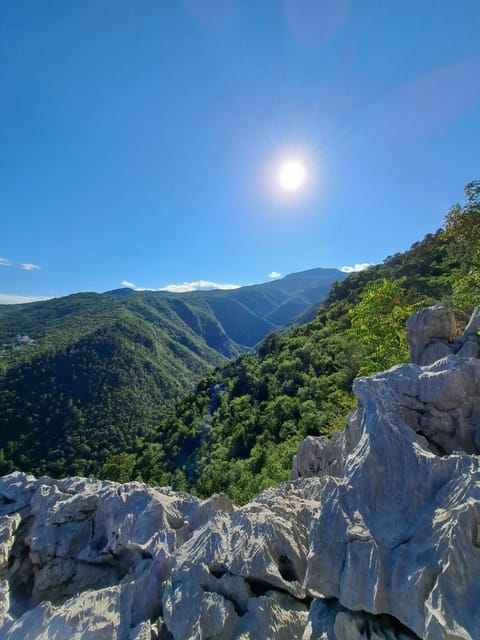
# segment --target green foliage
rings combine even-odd
[[[0,377],[0,443],[9,466],[40,474],[47,473],[54,476],[96,474],[111,455],[118,455],[161,420],[176,398],[184,394],[207,369],[223,360],[222,356],[210,349],[188,329],[165,319],[157,324],[144,317],[155,312],[143,302],[121,301],[93,294],[83,294],[31,307],[28,315],[23,308],[2,310],[0,325],[2,332],[27,333],[35,340],[32,345],[19,345],[11,337],[2,353],[3,373]]]
[[[472,266],[465,274],[459,274],[452,288],[451,302],[454,307],[468,312],[472,311],[474,307],[480,305],[480,267]]]
[[[137,459],[131,475],[155,484],[167,484],[205,496],[218,491],[227,492],[237,503],[245,502],[262,489],[288,479],[293,457],[301,440],[308,435],[328,435],[343,428],[346,414],[355,408],[356,402],[351,392],[352,380],[359,374],[385,368],[408,358],[404,321],[418,306],[441,300],[452,293],[451,267],[455,263],[449,251],[450,240],[441,231],[428,236],[405,253],[388,258],[384,263],[336,283],[320,307],[316,319],[305,325],[291,329],[283,335],[272,331],[254,353],[243,354],[236,360],[218,368],[199,383],[195,391],[178,404],[174,411],[132,449]],[[220,385],[226,389],[212,411],[212,387]]]
[[[446,230],[446,235],[450,240],[450,253],[457,261],[459,266],[455,271],[455,279],[452,290],[451,301],[452,305],[460,310],[471,311],[473,307],[480,304],[480,180],[468,184],[465,188],[465,201],[463,205],[457,204],[452,207],[445,218]]]
[[[480,240],[480,181],[475,181],[466,185],[465,190],[465,202],[462,206],[458,203],[451,208],[445,218],[446,233],[453,241],[452,248],[462,256],[468,263],[477,262],[479,258]]]
[[[143,476],[150,479],[148,470],[135,471],[136,454],[125,453],[125,449],[135,447],[136,440],[161,422],[177,398],[183,397],[208,370],[252,346],[276,326],[268,317],[293,297],[301,310],[325,294],[338,272],[327,270],[313,270],[274,282],[232,291],[195,292],[179,296],[164,292],[136,292],[121,290],[107,295],[83,294],[27,305],[0,306],[0,446],[3,450],[0,460],[0,473],[17,468],[39,474],[47,473],[54,476],[96,474],[121,480]],[[179,487],[185,484],[185,474],[176,468],[166,470],[162,451],[153,444],[143,449],[145,464],[153,469],[151,478],[160,483],[175,482]],[[186,413],[185,424],[178,424],[177,435],[183,444],[178,460],[187,459],[199,439],[194,414]],[[292,319],[284,307],[281,314]],[[25,343],[15,338],[25,336]]]
[[[108,479],[123,483],[128,482],[131,478],[135,463],[135,454],[122,453],[113,456],[104,464],[102,466],[98,475],[100,479]]]
[[[350,388],[356,375],[383,369],[407,358],[405,320],[416,307],[453,299],[459,308],[468,309],[478,298],[479,201],[480,185],[473,183],[467,187],[466,205],[454,207],[447,217],[447,230],[427,235],[407,252],[388,257],[383,263],[335,283],[312,321],[279,334],[272,319],[297,310],[293,279],[267,288],[253,287],[232,292],[210,292],[205,296],[172,297],[167,294],[118,294],[121,298],[83,294],[35,307],[0,308],[0,342],[10,340],[0,353],[0,471],[18,468],[56,475],[75,473],[92,474],[121,481],[140,479],[153,484],[168,485],[204,496],[223,490],[241,504],[265,488],[288,478],[297,446],[306,435],[329,435],[343,427],[346,414],[356,407]],[[16,333],[29,334],[36,342],[22,347],[11,341]],[[238,354],[264,334],[269,333],[255,352]],[[315,294],[300,294],[304,310]],[[239,356],[227,363],[226,356]]]
[[[423,304],[422,300],[413,305],[407,303],[405,290],[401,286],[403,280],[388,280],[384,278],[368,287],[362,294],[359,303],[349,310],[351,325],[350,333],[357,343],[356,350],[359,365],[358,370],[358,375],[367,375],[376,371],[385,370],[398,363],[408,360],[408,347],[405,324],[408,317]]]

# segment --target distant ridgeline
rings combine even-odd
[[[206,372],[253,347],[270,332],[281,329],[311,307],[316,308],[336,280],[346,276],[336,269],[313,269],[263,284],[226,291],[211,291],[176,294],[165,292],[139,292],[123,289],[102,294],[83,293],[43,302],[0,306],[0,474],[16,469],[55,476],[96,474],[110,456],[123,452],[160,422],[172,408],[174,401],[185,396]]]
[[[101,477],[122,481],[140,479],[153,484],[168,485],[204,496],[223,490],[238,502],[244,502],[266,487],[288,478],[293,457],[301,440],[308,435],[328,434],[343,427],[346,414],[354,407],[351,385],[355,377],[386,369],[394,364],[408,360],[405,321],[414,310],[438,302],[447,302],[466,321],[473,306],[480,304],[480,183],[476,182],[466,186],[466,203],[452,208],[446,218],[446,230],[427,235],[407,252],[388,257],[383,264],[352,275],[333,286],[312,322],[291,329],[284,335],[273,332],[266,337],[256,353],[243,354],[227,365],[222,365],[201,380],[194,391],[178,404],[173,412],[149,433],[122,454],[113,457],[101,468]]]
[[[450,305],[458,317],[467,319],[473,307],[480,304],[480,182],[466,186],[464,205],[454,205],[444,220],[447,227],[414,244],[409,251],[387,258],[383,263],[345,278],[336,270],[312,270],[269,283],[235,290],[182,294],[118,291],[105,295],[81,294],[41,303],[0,307],[0,473],[16,469],[54,476],[89,474],[121,481],[136,479],[189,491],[205,496],[222,490],[241,503],[263,488],[288,478],[294,453],[304,436],[330,433],[343,427],[345,416],[354,406],[351,390],[352,379],[408,360],[404,320],[416,309],[441,301]],[[311,304],[319,311],[312,322],[278,331],[295,317],[312,317]],[[263,339],[255,352],[244,353]]]

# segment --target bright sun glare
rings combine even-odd
[[[277,173],[277,179],[281,188],[287,191],[296,191],[302,188],[306,182],[307,176],[306,168],[303,162],[296,158],[292,158],[284,161],[280,166]]]

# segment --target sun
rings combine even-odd
[[[307,171],[304,163],[299,158],[291,158],[282,162],[277,172],[277,182],[282,189],[286,191],[298,191],[305,185],[307,178]]]

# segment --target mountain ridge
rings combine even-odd
[[[167,485],[205,497],[217,492],[225,492],[237,502],[244,503],[263,489],[287,478],[293,456],[302,437],[330,434],[339,428],[346,413],[356,408],[351,388],[356,375],[383,369],[408,357],[406,343],[405,320],[419,305],[426,306],[452,298],[462,264],[457,254],[457,242],[442,229],[416,243],[406,252],[389,257],[383,262],[336,282],[320,304],[314,320],[281,333],[273,332],[266,337],[255,352],[242,354],[235,360],[218,367],[199,382],[194,390],[175,406],[175,410],[122,457],[109,461],[101,473],[102,478],[122,481],[140,479],[152,484]]]
[[[0,471],[18,467],[55,475],[96,473],[108,457],[123,450],[161,420],[175,400],[186,394],[208,370],[253,347],[271,331],[282,329],[284,323],[292,320],[298,308],[306,308],[312,299],[320,300],[332,285],[334,276],[342,277],[341,272],[320,269],[293,275],[284,282],[270,282],[241,290],[180,293],[162,292],[136,292],[132,295],[79,293],[47,301],[0,306]],[[277,318],[267,318],[278,309]]]

